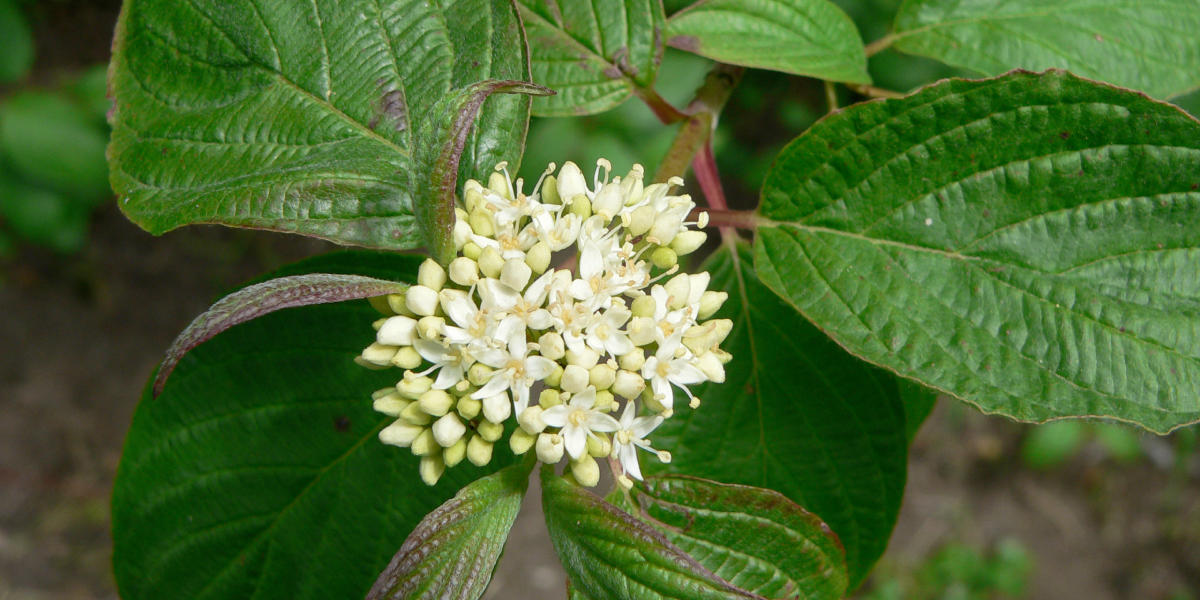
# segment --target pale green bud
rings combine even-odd
[[[444,390],[436,389],[431,389],[420,396],[418,402],[422,411],[432,416],[440,417],[447,414],[454,404],[454,398]]]
[[[433,456],[424,456],[421,460],[419,466],[419,472],[422,479],[427,485],[431,486],[435,485],[445,471],[445,464],[440,454]]]
[[[534,273],[539,274],[543,273],[550,265],[552,254],[550,247],[544,242],[539,241],[532,246],[528,251],[526,255],[525,262]]]
[[[535,443],[537,436],[518,428],[514,432],[510,438],[510,448],[515,455],[522,455],[528,451]]]
[[[414,439],[411,445],[411,450],[414,455],[421,456],[427,456],[436,453],[440,455],[440,448],[435,439],[431,429],[426,428]]]
[[[587,451],[589,455],[598,458],[606,457],[610,455],[612,451],[612,444],[608,434],[600,433],[595,433],[587,438]]]
[[[495,247],[490,246],[483,249],[478,259],[479,269],[484,276],[491,278],[498,278],[505,263],[500,253]]]
[[[628,174],[621,181],[621,186],[624,197],[626,206],[631,206],[638,203],[641,199],[644,191],[644,167],[639,164],[634,164]]]
[[[380,441],[386,444],[402,447],[409,447],[418,436],[426,430],[426,428],[410,424],[403,421],[397,421],[382,429],[378,435]]]
[[[637,297],[631,304],[631,312],[633,317],[653,317],[656,306],[656,302],[652,296],[647,294]]]
[[[600,473],[598,464],[592,456],[585,454],[579,458],[570,461],[570,465],[571,473],[580,485],[586,487],[593,487],[597,485],[600,477]]]
[[[674,251],[678,256],[683,256],[692,253],[701,247],[707,239],[707,234],[702,231],[694,231],[691,230],[679,232],[670,243],[670,249]]]
[[[429,425],[433,420],[432,416],[422,410],[420,406],[419,402],[412,402],[401,411],[400,418],[405,421],[411,424],[425,426]]]
[[[710,291],[703,292],[699,301],[699,308],[697,318],[702,320],[707,319],[717,312],[728,298],[728,293],[721,291]]]
[[[561,394],[558,390],[548,388],[542,390],[539,395],[538,405],[544,409],[548,409],[562,403]]]
[[[537,436],[536,448],[536,452],[538,460],[546,464],[557,464],[561,459],[564,452],[564,444],[562,436],[558,434],[547,433],[543,433]]]
[[[510,259],[503,264],[499,277],[500,281],[511,288],[518,291],[524,290],[532,274],[532,269],[522,259]]]
[[[592,214],[591,202],[585,194],[579,194],[571,197],[567,210],[571,213],[578,215],[581,220],[587,220]]]
[[[581,171],[577,165],[571,161],[567,161],[562,167],[555,182],[557,194],[560,198],[569,200],[578,195],[586,194],[587,190],[586,181]]]
[[[440,290],[444,286],[446,279],[446,272],[440,264],[433,260],[428,258],[423,261],[419,267],[417,280],[418,284],[436,291]]]
[[[391,316],[395,314],[391,309],[388,303],[387,296],[373,296],[368,298],[369,304],[377,311],[386,316]]]
[[[613,394],[608,390],[601,390],[596,392],[596,394],[593,408],[598,411],[607,412],[611,412],[615,407],[615,399]]]
[[[543,381],[547,386],[554,387],[561,387],[561,380],[564,373],[564,368],[556,363],[553,368],[554,369]]]
[[[483,386],[492,376],[494,372],[491,368],[484,364],[477,362],[470,367],[467,372],[467,378],[470,383],[477,386]]]
[[[583,391],[588,384],[590,377],[588,370],[578,365],[568,365],[563,372],[560,388],[564,391],[572,393],[578,393]]]
[[[634,372],[640,372],[645,362],[645,352],[640,348],[635,348],[619,358],[619,365],[621,369]]]
[[[723,350],[718,348],[718,349],[711,350],[711,353],[715,355],[722,364],[728,364],[732,360],[733,356],[729,353]]]
[[[613,385],[616,375],[616,371],[610,366],[606,364],[598,364],[589,370],[589,383],[598,390],[606,390]]]
[[[534,405],[528,407],[518,415],[518,423],[522,429],[532,434],[540,433],[545,430],[546,425],[542,417],[543,410],[540,406]]]
[[[409,346],[416,340],[417,321],[409,317],[398,315],[384,319],[376,334],[376,341],[382,344],[397,346]]]
[[[457,415],[450,411],[433,423],[432,429],[434,438],[437,443],[444,448],[451,446],[462,438],[466,431],[465,427]]]
[[[636,209],[631,213],[629,222],[626,228],[633,236],[640,236],[646,234],[652,227],[657,213],[652,205],[645,205]]]
[[[717,355],[711,352],[707,352],[698,356],[696,364],[698,368],[702,371],[709,381],[716,383],[724,383],[725,379],[725,372],[724,365],[720,360]]]
[[[691,279],[690,275],[686,273],[679,273],[668,280],[664,287],[668,294],[668,298],[667,305],[669,309],[676,310],[685,307],[690,294]]]
[[[442,457],[444,462],[447,467],[453,467],[460,463],[466,455],[468,446],[466,437],[460,439],[452,445],[444,449],[442,453]]]
[[[443,332],[445,324],[445,319],[437,316],[426,316],[418,320],[417,329],[417,334],[420,338],[428,340],[435,340],[441,336]]]
[[[649,317],[635,317],[631,319],[627,329],[627,336],[635,346],[645,346],[655,341],[657,328],[654,320]]]
[[[478,260],[482,253],[482,248],[473,242],[467,242],[462,248],[462,252],[463,256],[472,260]]]
[[[469,218],[464,212],[463,216],[455,221],[452,231],[452,239],[456,250],[461,251],[472,241],[473,230],[469,223]]]
[[[404,397],[411,400],[415,400],[419,399],[421,395],[430,390],[433,382],[430,377],[406,374],[404,378],[395,385],[397,391]]]
[[[650,253],[650,260],[653,265],[662,269],[668,269],[678,264],[678,257],[676,252],[670,247],[660,246]]]
[[[475,466],[482,467],[490,463],[493,452],[493,443],[484,440],[478,436],[473,436],[467,445],[467,456],[469,461]]]
[[[479,423],[476,427],[479,437],[488,442],[494,442],[500,439],[504,432],[504,427],[502,423],[496,423],[485,421]]]
[[[486,420],[493,423],[503,423],[511,415],[512,405],[506,393],[500,393],[482,400],[482,412]]]
[[[425,286],[417,285],[409,288],[405,293],[406,306],[412,313],[421,316],[431,316],[437,311],[439,303],[437,291]]]
[[[389,294],[386,298],[388,306],[391,311],[399,315],[414,316],[414,313],[407,308],[406,293],[398,293],[396,294]]]
[[[627,399],[635,399],[645,388],[645,381],[641,374],[622,369],[616,373],[615,379],[611,389],[615,394]]]
[[[394,346],[380,344],[376,342],[371,344],[362,351],[361,356],[362,360],[374,365],[383,366],[388,366],[399,349]]]
[[[578,366],[585,369],[589,369],[596,365],[599,361],[600,356],[596,351],[584,345],[576,350],[567,350],[565,355],[568,364]]]
[[[500,171],[496,171],[490,174],[488,184],[488,189],[504,198],[512,200],[512,191],[506,177]]]
[[[670,245],[682,226],[682,221],[678,216],[670,213],[661,213],[655,216],[654,224],[646,235],[646,239],[661,245]]]
[[[470,287],[479,281],[479,271],[477,262],[464,256],[460,256],[451,261],[448,274],[451,281],[463,287]]]
[[[468,222],[474,233],[480,236],[490,238],[494,236],[495,232],[494,218],[492,214],[485,209],[481,207],[472,211],[468,218]]]
[[[611,184],[604,184],[597,192],[592,202],[592,208],[594,213],[599,215],[607,221],[617,214],[623,205],[623,198],[620,186],[617,185]]]
[[[472,212],[485,204],[485,200],[482,191],[481,185],[479,188],[473,188],[465,189],[464,198],[464,204],[467,212]]]
[[[543,181],[540,193],[540,201],[544,204],[558,205],[562,202],[558,192],[557,178],[553,175],[548,175]]]
[[[456,404],[456,412],[464,419],[468,420],[473,419],[478,416],[482,408],[482,401],[468,396],[464,396],[459,398]]]
[[[404,408],[406,408],[410,402],[402,397],[394,388],[389,388],[380,391],[388,391],[388,394],[382,395],[373,399],[373,410],[392,417],[399,417]]]
[[[538,340],[539,352],[542,356],[552,361],[556,361],[562,358],[565,354],[565,344],[561,335],[555,332],[549,332],[540,336]]]

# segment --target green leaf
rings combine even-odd
[[[23,78],[28,72],[33,63],[34,55],[33,38],[30,29],[15,0],[0,0],[0,83],[11,83]]]
[[[785,148],[764,183],[756,243],[756,267],[763,281],[854,355],[992,412],[1034,422],[1073,416],[1105,416],[1163,432],[1200,420],[1200,122],[1174,107],[1135,93],[1054,71],[1041,74],[1018,72],[985,81],[949,80],[902,99],[856,105],[827,118]]]
[[[515,521],[528,484],[533,462],[525,461],[473,482],[424,518],[413,531],[368,594],[367,600],[436,599],[474,600],[482,596],[490,581],[510,530]]]
[[[578,116],[606,111],[622,103],[639,88],[651,88],[663,53],[664,16],[661,0],[573,0],[569,1],[517,0],[529,41],[533,81],[557,91],[555,96],[534,99],[533,113],[540,116]]]
[[[723,579],[745,590],[770,598],[841,599],[846,591],[847,579],[843,548],[829,527],[818,518],[775,491],[681,476],[650,477],[631,491],[639,511],[635,514],[660,531],[671,542]]]
[[[11,168],[27,180],[80,200],[89,201],[105,197],[109,192],[105,154],[106,134],[84,109],[58,95],[44,92],[22,92],[7,99],[0,107],[0,156],[6,157]]]
[[[839,8],[827,0],[702,0],[669,18],[667,25],[667,44],[722,62],[756,68],[768,69],[829,80],[856,83],[870,83],[863,44],[853,21]]]
[[[1056,0],[1048,3],[1042,0],[907,0],[898,12],[895,23],[895,48],[928,57],[993,76],[1017,67],[1033,70],[1064,68],[1087,77],[1146,91],[1156,97],[1172,97],[1200,87],[1200,38],[1194,34],[1200,27],[1200,10],[1194,0]]]
[[[529,108],[528,98],[494,100],[474,108],[482,110],[475,133],[464,140],[430,135],[447,116],[445,100],[485,80],[525,80],[529,65],[515,9],[509,4],[480,0],[451,0],[436,7],[419,0],[387,2],[364,0],[271,3],[263,6],[248,0],[201,0],[181,3],[164,0],[130,0],[125,3],[114,42],[113,89],[116,98],[111,168],[114,188],[122,195],[121,207],[132,220],[156,234],[190,223],[213,223],[302,233],[343,243],[386,248],[412,248],[425,240],[437,254],[445,242],[436,220],[416,221],[414,208],[446,201],[443,189],[430,187],[432,164],[415,154],[432,146],[457,153],[439,168],[458,169],[459,153],[465,156],[462,172],[479,176],[500,160],[520,160]]]
[[[248,286],[221,299],[192,321],[170,346],[155,378],[153,389],[155,395],[160,393],[175,365],[189,350],[236,325],[285,308],[344,301],[401,292],[408,288],[407,284],[364,276],[326,273],[312,273],[277,278]]]
[[[573,597],[612,600],[646,600],[669,599],[688,600],[763,599],[763,597],[740,589],[711,573],[691,557],[669,542],[661,533],[582,488],[554,474],[553,469],[545,468],[541,473],[543,508],[551,540],[570,579]]]
[[[904,407],[906,428],[906,436],[910,444],[921,427],[936,406],[937,392],[909,380],[899,379],[900,396]]]
[[[119,467],[113,497],[114,572],[124,600],[172,598],[234,598],[289,599],[362,598],[414,526],[461,487],[489,471],[461,465],[447,471],[436,487],[421,483],[416,460],[408,451],[379,443],[377,431],[394,420],[372,410],[370,392],[393,385],[400,376],[397,370],[372,371],[354,364],[353,359],[375,336],[370,325],[379,315],[363,301],[291,308],[233,327],[187,354],[157,400],[147,389],[136,412]],[[277,274],[304,272],[343,272],[390,278],[413,278],[419,258],[356,252],[308,261]],[[489,470],[500,468],[512,460],[497,453]]]
[[[886,547],[899,510],[905,483],[907,450],[904,415],[895,379],[846,354],[758,281],[753,272],[749,247],[740,244],[735,252],[723,247],[705,264],[712,277],[709,289],[727,291],[730,297],[716,317],[734,319],[734,328],[722,347],[733,355],[723,384],[708,384],[695,390],[703,402],[698,409],[668,419],[651,437],[655,447],[670,450],[674,459],[667,466],[648,459],[643,469],[656,473],[671,472],[776,490],[818,516],[835,531],[845,548],[850,590],[857,586]]]

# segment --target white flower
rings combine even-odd
[[[635,347],[621,328],[630,318],[631,312],[622,305],[612,307],[605,311],[601,317],[588,326],[585,332],[585,340],[587,345],[600,353],[607,353],[615,357],[623,355],[631,351]]]
[[[665,420],[662,416],[644,417],[637,417],[635,403],[631,400],[625,404],[618,427],[613,437],[613,443],[612,456],[616,457],[625,473],[638,480],[643,480],[639,465],[636,451],[637,447],[650,452],[656,452],[645,437]]]
[[[618,422],[609,415],[593,409],[597,390],[590,386],[583,391],[572,395],[567,403],[557,405],[545,410],[541,415],[544,422],[549,426],[562,428],[559,433],[563,438],[566,452],[573,458],[578,458],[586,451],[587,437],[595,432],[615,432],[619,426]]]
[[[655,397],[666,410],[666,415],[670,416],[673,406],[673,385],[682,389],[687,396],[694,401],[694,397],[686,386],[703,382],[707,379],[703,372],[696,366],[692,357],[680,343],[681,334],[676,334],[665,340],[660,345],[654,356],[648,358],[642,368],[642,376],[649,381]],[[677,356],[677,351],[683,352]]]
[[[510,390],[512,391],[515,413],[520,415],[529,405],[530,388],[534,382],[546,378],[554,369],[555,363],[539,355],[527,356],[528,347],[523,341],[525,333],[521,332],[522,343],[509,345],[507,349],[491,349],[479,354],[478,361],[496,369],[486,384],[470,396],[476,399],[483,399]]]
[[[433,340],[417,339],[413,346],[423,359],[433,363],[433,367],[419,374],[425,375],[437,369],[438,374],[432,389],[449,389],[465,379],[464,375],[467,368],[474,362],[471,358],[465,347],[455,344],[447,345]]]

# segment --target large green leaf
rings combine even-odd
[[[1016,67],[1030,69],[1064,68],[1084,76],[1142,90],[1160,98],[1181,94],[1200,86],[1200,35],[1200,8],[1194,0],[1009,0],[907,0],[897,14],[894,33],[896,49],[926,56],[988,75],[998,75]]]
[[[483,595],[490,581],[510,530],[516,518],[527,487],[533,462],[525,461],[473,482],[424,518],[413,531],[368,594],[367,600],[407,600],[411,599],[450,600],[475,600]]]
[[[213,223],[296,232],[350,244],[405,249],[421,244],[418,228],[437,256],[443,253],[447,211],[426,211],[414,217],[417,208],[448,201],[441,181],[458,173],[458,158],[465,154],[463,173],[483,176],[499,160],[519,161],[528,117],[527,97],[489,100],[473,136],[441,125],[482,104],[474,95],[460,93],[485,81],[526,80],[529,67],[515,8],[508,3],[485,0],[450,0],[437,7],[420,0],[359,0],[261,3],[256,0],[128,0],[123,7],[114,44],[112,83],[116,101],[110,157],[113,183],[128,217],[155,234],[189,223]],[[416,151],[433,147],[453,153],[452,161],[431,161]],[[461,101],[448,107],[447,97]]]
[[[669,18],[667,25],[668,44],[725,63],[775,70],[836,81],[870,83],[863,44],[854,23],[841,9],[827,0],[702,0]]]
[[[727,366],[726,383],[709,384],[696,390],[703,403],[698,409],[672,417],[651,435],[655,447],[671,451],[675,458],[666,466],[649,459],[646,471],[679,473],[776,490],[823,519],[844,544],[851,589],[859,583],[886,547],[902,498],[906,474],[905,417],[894,378],[846,354],[758,281],[754,274],[749,247],[740,244],[735,253],[724,247],[711,258],[706,267],[712,277],[710,288],[728,292],[730,297],[717,316],[735,320],[732,332],[722,346],[735,357]]]
[[[417,459],[407,451],[382,444],[375,436],[392,419],[372,411],[370,392],[396,383],[398,371],[369,371],[351,360],[374,338],[370,324],[379,315],[364,301],[286,309],[234,327],[201,345],[182,360],[162,394],[155,400],[146,389],[127,439],[113,492],[114,572],[124,600],[175,598],[276,598],[297,599],[362,598],[396,550],[423,516],[486,471],[464,465],[448,470],[437,487],[423,485],[417,471]],[[418,258],[375,255],[358,252],[308,262],[278,273],[341,272],[393,279],[413,277]],[[492,470],[512,460],[497,454]]]
[[[533,81],[557,91],[556,95],[533,100],[533,112],[540,116],[571,116],[603,112],[625,101],[635,89],[652,87],[663,52],[664,18],[661,0],[517,0],[529,40]]]
[[[741,588],[768,598],[791,598],[840,600],[846,591],[847,579],[843,549],[837,538],[821,520],[775,491],[680,476],[650,477],[632,490],[633,512],[661,532],[671,542],[718,576]]]
[[[572,598],[602,598],[606,600],[764,600],[763,596],[741,590],[705,569],[701,564],[668,541],[661,533],[582,488],[554,474],[552,469],[544,469],[541,474],[543,507],[551,540],[569,577]]]
[[[985,81],[949,80],[902,99],[856,105],[822,121],[784,149],[764,184],[756,242],[756,267],[764,282],[853,354],[992,412],[1031,422],[1074,416],[1106,416],[1162,432],[1200,420],[1200,123],[1176,108],[1132,92],[1055,71],[1039,74],[1020,72]]]
[[[21,178],[87,203],[110,196],[104,154],[107,136],[102,126],[94,122],[86,110],[60,95],[43,92],[26,91],[7,98],[0,106],[0,155]]]

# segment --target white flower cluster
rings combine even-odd
[[[554,178],[552,163],[529,196],[518,178],[514,187],[503,163],[485,185],[468,180],[452,236],[459,255],[445,268],[429,259],[419,268],[418,283],[403,294],[379,298],[375,306],[389,316],[376,322],[376,340],[362,352],[358,362],[367,366],[405,368],[403,380],[374,394],[374,409],[398,419],[378,434],[383,442],[407,448],[420,457],[420,473],[426,484],[434,485],[446,468],[466,459],[479,467],[490,462],[494,446],[505,434],[505,421],[516,418],[508,444],[517,455],[534,449],[539,460],[551,465],[568,456],[570,473],[581,485],[594,486],[600,478],[596,458],[612,457],[619,483],[628,486],[641,477],[636,450],[642,448],[669,462],[669,452],[653,450],[646,436],[673,413],[678,389],[694,409],[700,402],[686,387],[706,381],[723,382],[729,355],[718,347],[732,328],[729,319],[708,319],[726,301],[727,293],[707,290],[710,275],[678,273],[678,257],[700,248],[707,234],[687,227],[706,224],[706,212],[694,224],[686,220],[696,206],[688,195],[669,195],[680,179],[644,186],[642,166],[636,164],[626,177],[611,177],[609,161],[599,160],[591,190],[579,168],[569,161]],[[557,258],[572,268],[551,268]]]

